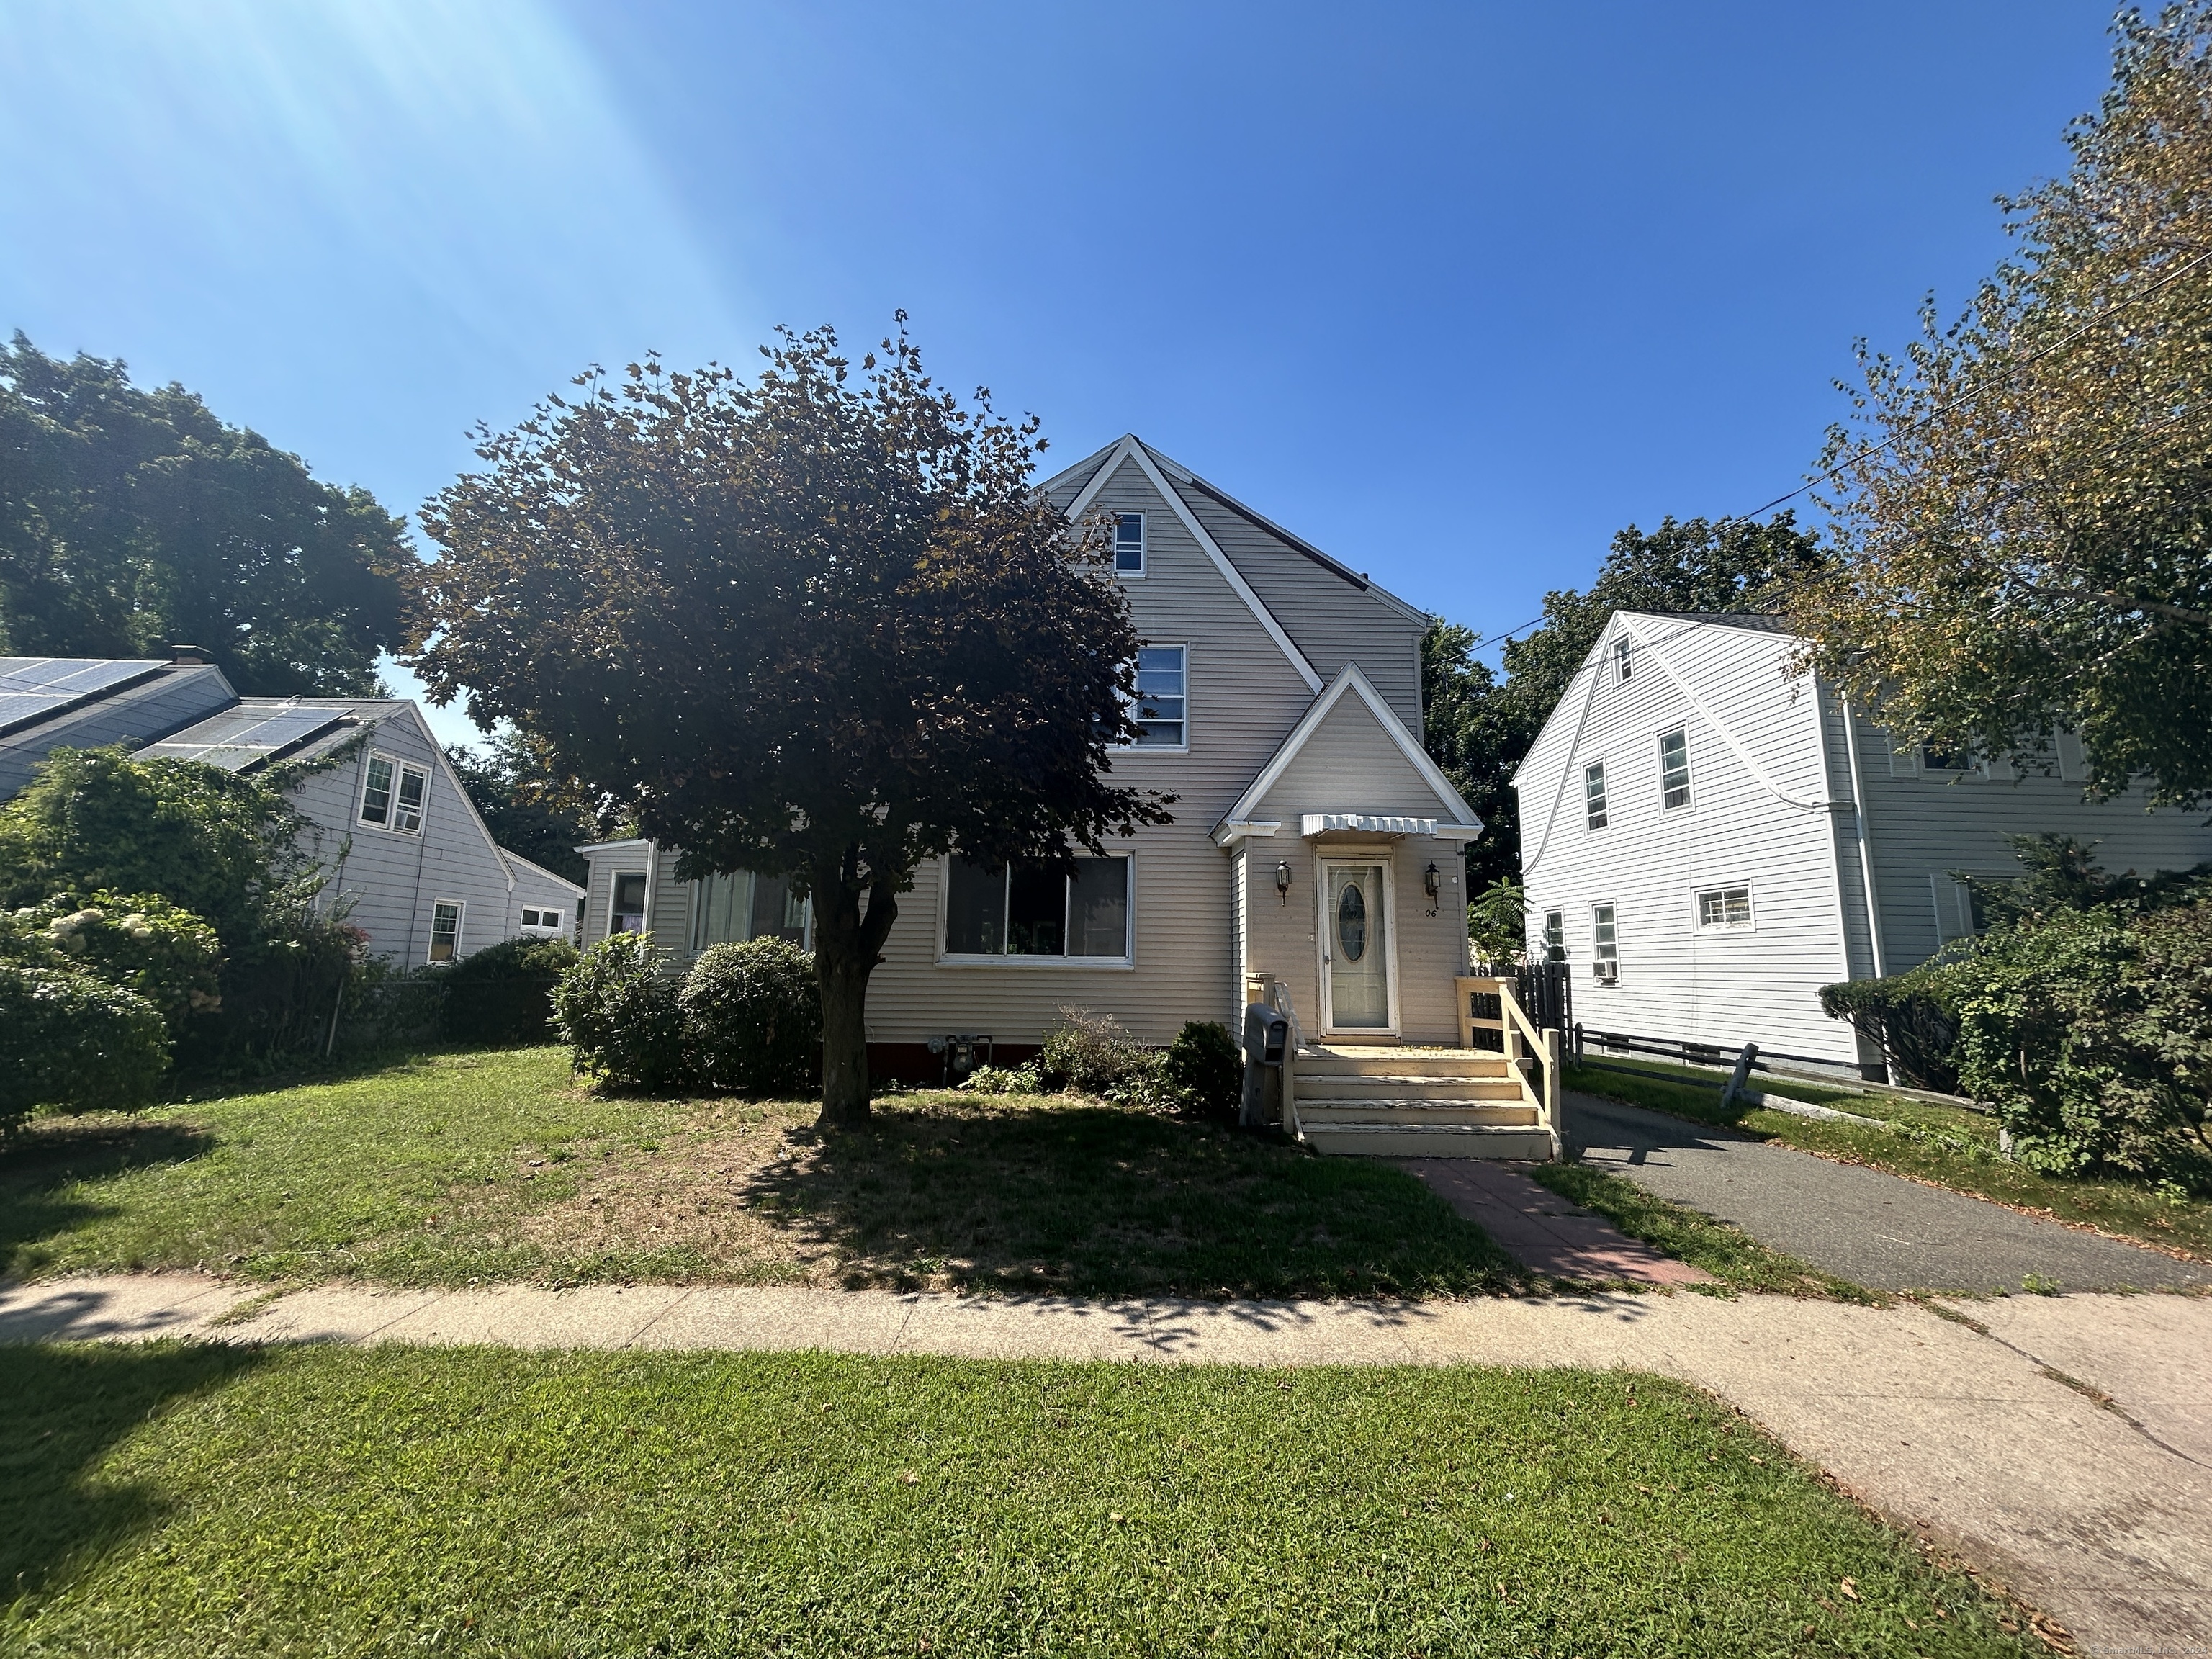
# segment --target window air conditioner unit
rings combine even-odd
[[[1618,977],[1618,963],[1612,960],[1598,960],[1592,963],[1594,978],[1600,983],[1616,983]]]

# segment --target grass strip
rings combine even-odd
[[[2000,1156],[1996,1121],[1982,1114],[1886,1095],[1857,1096],[1792,1083],[1789,1095],[1886,1121],[1881,1127],[1803,1118],[1747,1106],[1723,1112],[1708,1075],[1676,1067],[1638,1066],[1650,1076],[1569,1066],[1562,1078],[1566,1088],[1737,1130],[1845,1162],[1856,1163],[2201,1260],[2212,1260],[2212,1203],[2142,1185],[2104,1180],[2072,1180],[2047,1176]]]
[[[1602,1216],[1622,1233],[1652,1245],[1664,1254],[1711,1273],[1730,1290],[1773,1292],[1883,1306],[1890,1300],[1879,1293],[1826,1273],[1802,1260],[1769,1249],[1735,1226],[1649,1192],[1633,1182],[1583,1164],[1564,1163],[1529,1166],[1525,1174],[1572,1202]]]
[[[1428,1368],[1302,1370],[759,1355],[525,1354],[498,1350],[260,1350],[161,1345],[1,1350],[0,1483],[0,1646],[18,1656],[471,1653],[544,1655],[1209,1653],[1727,1656],[1808,1652],[2016,1656],[2028,1651],[2016,1613],[1871,1519],[1747,1422],[1695,1389],[1638,1374]]]
[[[1098,1295],[1462,1296],[1519,1291],[1532,1283],[1522,1270],[1416,1178],[1374,1159],[1323,1159],[1278,1139],[1074,1097],[903,1094],[878,1101],[869,1128],[824,1139],[811,1133],[811,1103],[602,1098],[574,1085],[562,1048],[431,1054],[357,1077],[237,1092],[137,1115],[43,1119],[0,1155],[0,1269],[17,1273],[198,1268],[272,1284],[354,1278],[406,1285],[506,1281],[785,1283]]]

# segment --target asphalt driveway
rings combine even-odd
[[[1568,1143],[1589,1166],[1632,1180],[1656,1194],[1734,1224],[1762,1243],[1854,1283],[1882,1291],[2018,1291],[2029,1276],[2067,1291],[2176,1290],[2212,1286],[2212,1264],[2179,1261],[2160,1253],[2077,1231],[1967,1196],[1612,1101],[1572,1093],[1566,1098]]]

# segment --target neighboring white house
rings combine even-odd
[[[2021,873],[2006,832],[2061,832],[2097,843],[2097,861],[2113,871],[2185,868],[2212,858],[2212,832],[2197,814],[2146,811],[2141,793],[2100,805],[2083,801],[2081,751],[2069,738],[2056,744],[2056,775],[1983,765],[1899,744],[1815,678],[1787,672],[1797,640],[1771,617],[1619,612],[1609,621],[1516,774],[1533,949],[1573,963],[1577,1019],[1588,1028],[1870,1063],[1850,1026],[1824,1017],[1816,994],[1825,983],[1905,970],[1977,926],[1968,896],[1951,872],[2002,878]]]
[[[1115,781],[1174,793],[1174,821],[1113,844],[1072,879],[1022,869],[987,871],[950,858],[920,870],[867,988],[871,1063],[881,1074],[930,1074],[930,1038],[986,1034],[1004,1054],[1037,1044],[1066,1004],[1112,1013],[1146,1042],[1169,1042],[1188,1019],[1237,1021],[1248,974],[1274,975],[1290,992],[1309,1035],[1368,1042],[1458,1040],[1453,977],[1466,969],[1460,848],[1480,826],[1420,745],[1420,612],[1129,435],[1086,458],[1042,486],[1072,518],[1104,511],[1116,521],[1116,562],[1144,643],[1137,668],[1146,708],[1146,738],[1115,758]],[[586,941],[620,930],[649,930],[672,969],[711,944],[773,933],[809,943],[808,910],[784,883],[741,872],[697,884],[677,881],[675,850],[628,840],[580,848],[591,865]]]
[[[373,953],[403,964],[452,960],[520,933],[548,938],[575,928],[583,888],[496,845],[412,701],[328,697],[239,698],[220,671],[185,650],[172,661],[0,658],[0,800],[14,796],[52,749],[128,743],[137,757],[191,760],[245,775],[288,769],[291,801],[312,825],[331,874],[319,903],[344,908],[347,920],[366,931]]]

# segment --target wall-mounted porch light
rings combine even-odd
[[[1441,879],[1439,869],[1436,863],[1431,860],[1423,874],[1424,890],[1430,902],[1429,914],[1433,916],[1438,914]]]
[[[1286,903],[1292,880],[1292,872],[1285,859],[1279,861],[1274,872],[1274,884],[1279,894],[1279,902]]]

